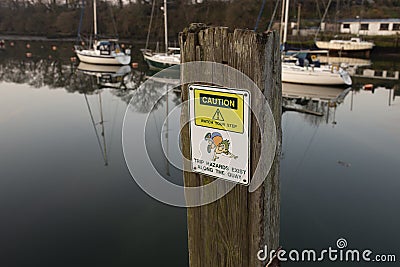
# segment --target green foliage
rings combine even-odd
[[[0,6],[0,33],[33,35],[68,36],[75,36],[78,26],[81,9],[78,0],[65,0],[61,1],[35,0],[26,1],[20,0],[4,0]],[[234,28],[246,28],[253,29],[263,0],[242,0],[220,1],[205,0],[200,4],[191,4],[191,1],[179,0],[168,1],[169,33],[171,40],[176,40],[177,34],[192,22],[201,22],[211,25],[222,25]],[[146,38],[151,12],[151,1],[134,1],[121,7],[121,1],[110,1],[98,0],[98,24],[99,32],[104,35],[115,36],[115,27],[119,37],[142,40]],[[365,5],[360,5],[363,1],[351,0],[333,0],[329,9],[326,21],[333,21],[344,18],[354,18],[358,16],[365,18],[377,18],[400,17],[400,0],[376,0],[372,1],[364,0]],[[314,26],[318,24],[329,0],[292,0],[289,18],[295,22],[297,15],[297,6],[301,3],[301,17],[303,26]],[[163,42],[163,32],[162,1],[157,0],[151,36],[153,42]],[[93,30],[92,1],[87,0],[82,27],[82,34],[91,34]],[[259,32],[267,28],[277,0],[267,0],[259,25]],[[280,6],[275,17],[276,22],[280,20]]]

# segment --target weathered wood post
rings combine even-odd
[[[265,262],[258,261],[257,252],[266,246],[270,249],[276,249],[279,245],[280,202],[279,173],[279,165],[281,146],[281,115],[282,105],[281,82],[281,62],[279,46],[279,35],[275,32],[261,34],[248,30],[235,30],[231,32],[226,27],[206,27],[202,25],[192,25],[180,35],[180,42],[182,63],[194,61],[209,61],[226,64],[242,72],[251,78],[260,89],[268,101],[276,123],[278,141],[274,162],[270,171],[262,186],[252,193],[248,192],[248,187],[237,185],[224,197],[210,204],[187,209],[189,254],[189,263],[191,267],[214,267],[221,266],[244,267],[265,266]],[[251,170],[253,174],[260,155],[260,129],[256,120],[252,118],[251,133]],[[186,171],[184,175],[185,186],[199,186],[209,183],[213,178]],[[183,154],[186,158],[190,158],[189,126],[184,124],[181,134]],[[188,86],[182,86],[182,101],[188,100]],[[187,121],[187,109],[182,110],[182,121]]]

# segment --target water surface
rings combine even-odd
[[[121,142],[122,120],[129,101],[133,97],[132,111],[141,118],[163,91],[137,90],[147,73],[138,51],[134,53],[140,69],[132,69],[121,77],[99,77],[78,70],[78,65],[69,61],[73,54],[68,43],[53,52],[48,43],[32,43],[32,58],[26,58],[25,43],[17,43],[16,48],[0,52],[0,215],[1,266],[187,266],[187,245],[186,210],[161,204],[144,193],[131,178],[124,161]],[[287,100],[290,105],[322,112],[322,117],[290,111],[283,112],[283,150],[281,166],[281,245],[288,249],[314,248],[318,250],[334,246],[338,238],[346,238],[350,248],[370,249],[378,253],[393,253],[400,259],[398,242],[400,238],[398,209],[400,185],[399,176],[400,120],[399,81],[366,80],[378,87],[374,92],[361,90],[365,80],[356,82],[343,100],[335,104],[323,99],[312,101],[301,99]],[[179,116],[172,116],[165,129],[165,114],[180,103],[179,93],[172,93],[160,99],[151,116],[152,142],[149,147],[152,160],[160,173],[168,174],[172,182],[182,184],[182,174],[167,162],[162,152],[161,143],[166,141],[166,130],[170,141],[169,152],[174,162],[179,161],[178,149],[174,144],[178,138]],[[376,68],[400,69],[396,60],[375,61]],[[296,263],[288,266],[309,266],[309,263]]]

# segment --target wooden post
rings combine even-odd
[[[248,30],[235,30],[231,33],[227,27],[206,27],[202,25],[192,25],[180,35],[181,58],[182,63],[194,61],[209,61],[226,64],[242,72],[251,78],[261,90],[269,103],[275,120],[278,140],[274,162],[270,171],[262,186],[252,193],[248,192],[248,187],[237,185],[224,197],[208,205],[187,209],[189,254],[189,266],[194,267],[226,266],[239,267],[250,267],[265,266],[265,262],[258,261],[257,252],[267,246],[269,250],[277,249],[279,245],[280,203],[279,172],[279,166],[281,147],[281,119],[282,105],[281,82],[281,61],[279,45],[279,34],[275,32],[261,34]],[[261,149],[260,140],[260,131],[253,112],[251,130],[251,170],[253,175],[259,159]],[[213,178],[190,172],[184,172],[184,178],[185,186],[201,186],[214,180]],[[183,146],[182,150],[185,157],[190,158],[189,125],[183,125],[181,137]],[[188,86],[182,86],[182,101],[188,100]],[[187,109],[182,110],[182,122],[187,121]]]

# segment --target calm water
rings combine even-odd
[[[69,45],[61,46],[54,52],[48,43],[32,43],[32,58],[26,59],[25,43],[17,43],[15,48],[0,52],[0,215],[0,266],[187,266],[186,211],[159,203],[144,193],[131,178],[124,161],[121,142],[121,133],[123,117],[129,101],[133,97],[132,112],[137,114],[138,120],[152,106],[148,104],[159,98],[163,91],[148,91],[136,89],[147,73],[137,52],[134,58],[140,65],[139,69],[119,70],[122,75],[110,75],[98,79],[85,69],[80,71],[69,60],[73,55]],[[377,253],[396,254],[400,260],[399,238],[400,168],[400,103],[399,82],[368,80],[389,88],[397,87],[397,91],[380,88],[373,92],[359,90],[365,81],[361,79],[336,108],[325,101],[307,102],[288,100],[290,105],[324,112],[324,116],[320,117],[289,111],[283,113],[283,148],[281,178],[281,245],[286,249],[314,248],[318,250],[336,246],[337,238],[346,238],[350,248],[370,249]],[[171,93],[159,101],[151,116],[151,130],[154,140],[149,147],[151,158],[159,172],[168,174],[172,182],[182,183],[181,173],[165,161],[157,135],[162,134],[165,143],[164,121],[167,112],[179,104],[180,93]],[[174,162],[180,158],[174,145],[179,123],[178,116],[171,116],[168,128],[171,145],[169,151]],[[399,60],[374,61],[374,66],[400,71]],[[298,263],[287,266],[310,266]]]

